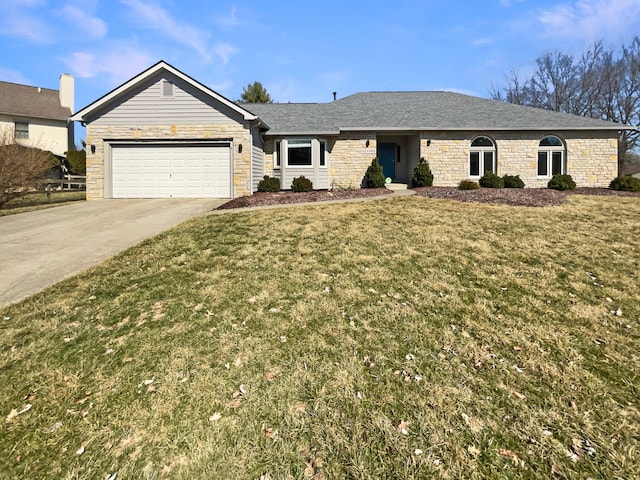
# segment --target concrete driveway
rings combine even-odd
[[[205,214],[226,201],[209,199],[159,199],[125,200],[113,200],[93,201],[20,214],[0,217],[0,306],[16,302],[87,268],[149,237],[159,233],[192,217]]]

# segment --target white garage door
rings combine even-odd
[[[231,198],[231,162],[230,147],[227,143],[219,145],[113,145],[112,150],[112,198]]]

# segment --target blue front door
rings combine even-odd
[[[378,158],[379,162],[382,167],[384,176],[392,179],[392,181],[395,177],[396,149],[396,145],[393,143],[378,143]]]

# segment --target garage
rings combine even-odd
[[[231,198],[231,148],[228,143],[208,144],[145,144],[112,144],[111,157],[111,185],[113,198]]]

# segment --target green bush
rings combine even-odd
[[[414,170],[412,180],[412,187],[419,187],[432,186],[434,177],[432,172],[430,169],[429,164],[424,158],[420,158],[418,163]]]
[[[476,190],[480,188],[480,186],[477,182],[469,180],[462,180],[459,185],[458,188],[461,190]]]
[[[502,179],[503,179],[504,184],[504,188],[524,188],[525,184],[521,178],[517,175],[514,176],[510,175],[504,175]]]
[[[380,188],[385,186],[385,179],[382,168],[379,163],[377,156],[372,161],[370,166],[368,167],[364,177],[364,188]]]
[[[626,176],[619,176],[612,180],[609,186],[610,189],[621,191],[640,192],[640,179],[628,175]]]
[[[258,192],[278,192],[281,190],[281,186],[280,179],[266,175],[265,175],[258,185]]]
[[[312,181],[303,176],[294,178],[291,187],[293,192],[307,192],[312,190],[313,186]]]
[[[572,190],[576,188],[576,184],[570,175],[562,174],[558,174],[553,176],[551,180],[548,183],[548,188],[562,191],[565,190]]]
[[[488,171],[480,178],[479,183],[480,186],[486,188],[504,188],[504,182],[502,178],[496,174]]]
[[[77,150],[73,149],[75,150],[70,150],[65,153],[72,174],[79,175],[86,175],[86,150]]]

